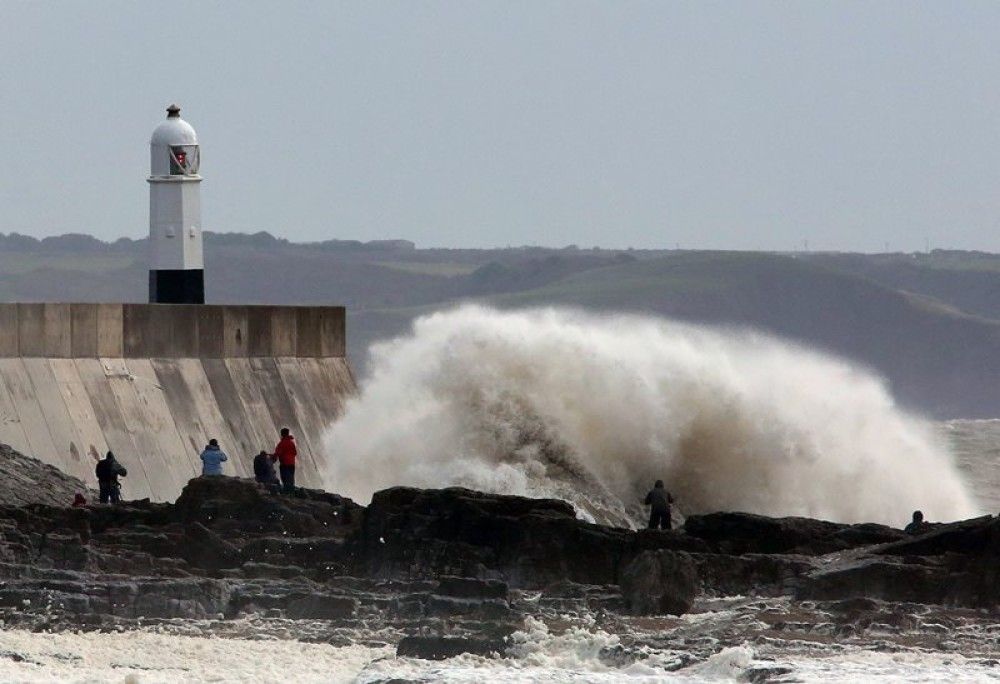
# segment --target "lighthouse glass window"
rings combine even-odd
[[[182,146],[170,146],[170,175],[194,175],[198,173],[199,161],[199,149],[197,145],[186,145]]]

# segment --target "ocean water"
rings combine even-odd
[[[965,482],[972,493],[980,512],[996,515],[1000,513],[1000,418],[989,420],[955,420],[937,424],[938,430],[947,440]]]

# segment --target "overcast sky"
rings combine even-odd
[[[1000,2],[540,2],[183,2],[0,2],[0,129],[4,148],[0,172],[0,231],[42,236],[83,231],[105,239],[144,236],[148,229],[148,136],[176,100],[202,140],[204,228],[217,231],[265,231],[294,240],[406,238],[424,246],[554,245],[766,249],[812,248],[871,251],[952,247],[1000,251]]]

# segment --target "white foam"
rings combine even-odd
[[[395,657],[393,647],[372,648],[361,646],[338,647],[285,640],[254,640],[172,635],[143,630],[102,633],[36,633],[17,630],[0,630],[0,681],[138,684],[172,684],[177,681],[222,684],[251,681],[337,684],[351,682],[366,684],[395,678],[462,684],[478,684],[489,681],[532,683],[628,682],[647,684],[662,682],[743,681],[748,670],[773,667],[790,668],[795,681],[840,682],[874,682],[997,681],[997,667],[955,654],[912,651],[893,653],[838,648],[828,655],[773,654],[774,660],[757,660],[751,648],[740,646],[724,648],[704,661],[677,670],[679,653],[632,645],[633,658],[625,657],[618,664],[605,656],[622,644],[619,637],[585,624],[554,633],[544,623],[528,618],[523,629],[513,635],[509,658],[490,658],[466,655],[439,662]]]
[[[627,657],[621,664],[607,659],[602,655],[621,646],[620,638],[590,625],[575,625],[557,633],[551,632],[544,622],[528,617],[523,629],[512,634],[506,657],[493,659],[465,654],[440,663],[406,658],[385,659],[374,662],[362,672],[357,681],[362,684],[393,678],[471,684],[487,681],[500,681],[526,683],[617,682],[625,680],[636,683],[671,682],[686,678],[667,671],[667,667],[675,665],[676,654],[656,651],[647,647],[636,647],[634,657]]]
[[[374,659],[392,654],[393,648],[376,649],[357,646],[339,648],[323,644],[309,644],[293,641],[224,639],[170,635],[144,631],[40,634],[16,630],[0,631],[0,682],[112,682],[126,684],[173,684],[179,681],[224,683],[253,681],[268,682],[353,682],[359,672]]]
[[[418,319],[411,334],[372,347],[372,374],[325,439],[331,465],[327,487],[365,501],[376,490],[393,485],[438,486],[457,484],[496,492],[565,498],[599,521],[637,521],[641,515],[640,501],[654,479],[664,478],[686,512],[741,510],[773,515],[802,515],[844,521],[906,522],[917,507],[935,521],[966,517],[976,512],[944,442],[927,423],[899,409],[881,379],[849,363],[753,333],[700,328],[659,319],[632,317],[600,317],[555,310],[500,312],[472,305]]]
[[[852,684],[858,682],[906,683],[919,682],[997,682],[1000,678],[1000,668],[955,654],[932,652],[907,651],[894,653],[874,651],[852,650],[844,654],[825,657],[783,659],[781,664],[794,669],[796,681]]]

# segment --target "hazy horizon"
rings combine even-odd
[[[0,18],[9,29],[0,48],[6,162],[0,171],[0,231],[40,237],[78,231],[107,240],[143,237],[148,231],[148,136],[174,100],[198,131],[203,149],[204,228],[216,232],[267,232],[293,241],[407,239],[423,247],[581,246],[789,251],[836,251],[923,251],[926,247],[1000,251],[1000,88],[1000,48],[995,41],[1000,5],[989,3],[738,3],[453,2],[335,5],[177,2],[168,3],[3,3]]]

